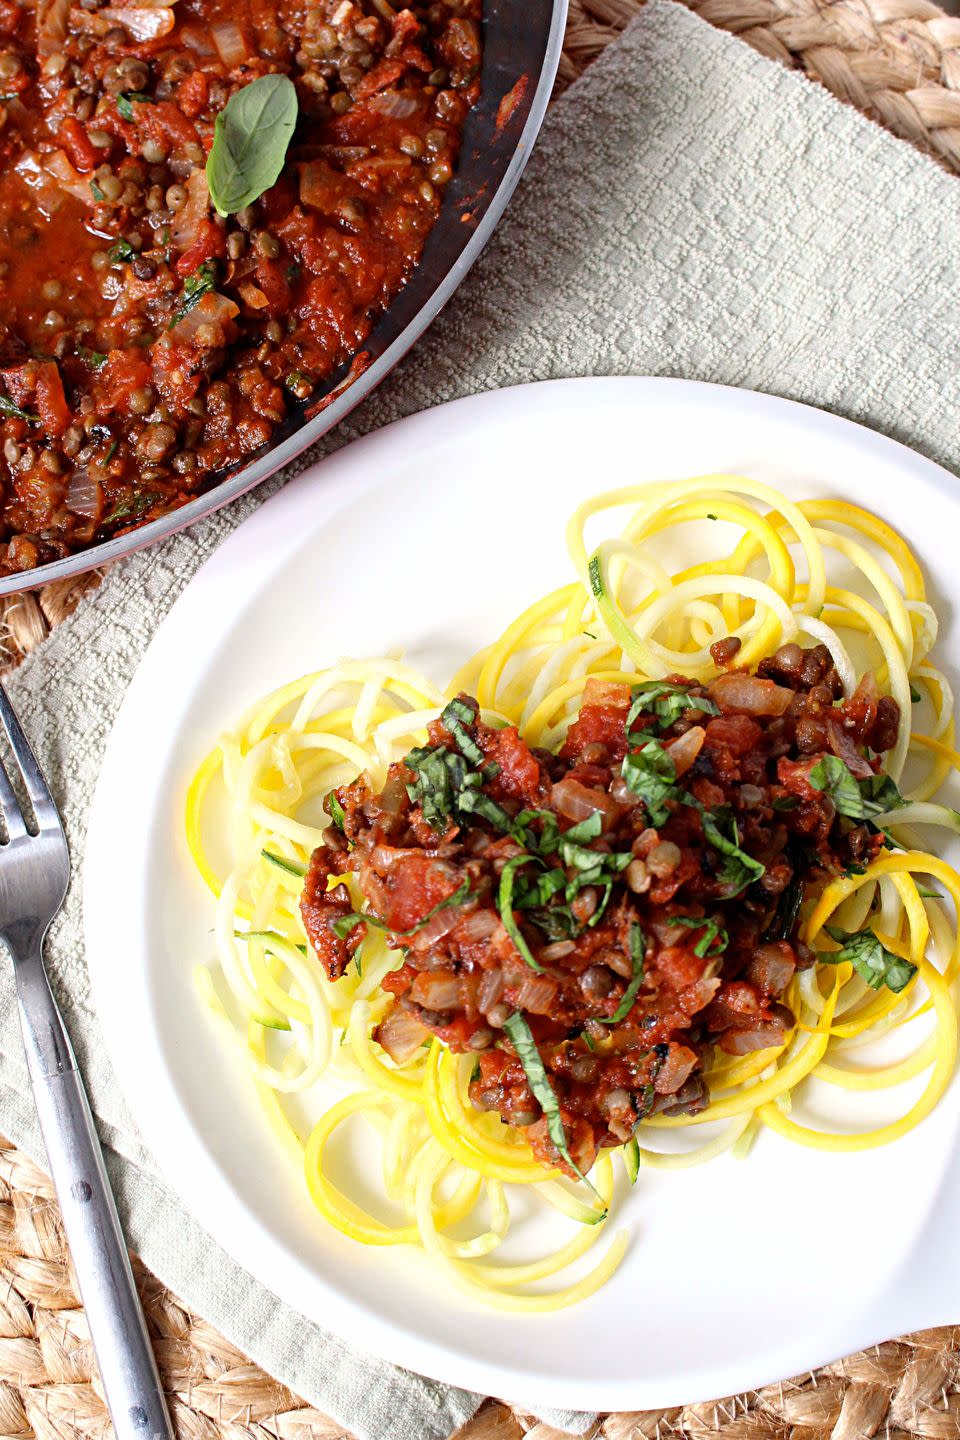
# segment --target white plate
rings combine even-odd
[[[907,1329],[960,1319],[960,1249],[946,1220],[960,1202],[957,1085],[928,1121],[894,1146],[860,1155],[822,1155],[765,1134],[746,1163],[724,1158],[701,1170],[642,1177],[625,1206],[635,1239],[614,1281],[575,1310],[533,1319],[486,1311],[448,1290],[418,1256],[357,1246],[323,1224],[265,1126],[250,1084],[193,996],[191,966],[209,958],[210,905],[187,857],[181,826],[185,787],[198,760],[250,701],[282,682],[339,658],[383,653],[396,645],[439,682],[532,598],[569,577],[562,527],[573,506],[592,491],[625,482],[727,469],[770,481],[795,497],[838,494],[873,508],[911,539],[926,568],[946,631],[937,653],[949,658],[960,584],[954,479],[892,441],[834,417],[772,397],[674,380],[602,379],[547,383],[482,395],[418,415],[361,440],[294,480],[235,533],[199,572],[159,630],[124,702],[109,745],[90,825],[85,894],[87,951],[104,1035],[130,1106],[170,1183],[209,1232],[258,1279],[305,1314],[364,1348],[435,1377],[540,1405],[629,1410],[706,1399],[790,1375]]]

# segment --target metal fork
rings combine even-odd
[[[93,1119],[71,1045],[43,965],[42,948],[49,925],[63,904],[70,872],[68,849],[60,817],[41,771],[4,689],[0,684],[0,718],[34,815],[26,817],[0,757],[0,815],[7,835],[0,835],[0,936],[12,956],[25,1047],[40,1124],[106,1398],[118,1440],[172,1440],[173,1433]]]

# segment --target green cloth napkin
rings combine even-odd
[[[592,374],[678,375],[771,391],[839,411],[893,435],[954,469],[960,461],[960,413],[956,357],[960,294],[960,182],[809,82],[768,62],[666,0],[652,0],[642,15],[553,109],[513,205],[481,261],[426,339],[371,400],[324,445],[327,451],[385,422],[460,395],[529,380]],[[474,1411],[479,1399],[354,1353],[258,1285],[201,1232],[157,1173],[118,1092],[91,1007],[81,934],[80,898],[86,815],[112,718],[157,625],[206,556],[276,485],[276,481],[217,516],[113,569],[102,586],[9,680],[11,693],[65,813],[74,857],[74,883],[48,951],[50,964],[89,1083],[130,1241],[146,1263],[173,1291],[268,1371],[367,1440],[442,1440]],[[0,1129],[36,1157],[42,1154],[24,1067],[9,968],[0,969]],[[554,1413],[549,1421],[582,1432],[590,1418]],[[643,415],[637,414],[637,444],[643,444]]]

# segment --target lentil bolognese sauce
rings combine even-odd
[[[537,1159],[581,1175],[592,1169],[600,1146],[622,1146],[649,1114],[699,1114],[709,1101],[700,1066],[706,1045],[737,1056],[782,1045],[796,1021],[782,999],[797,971],[816,960],[797,934],[806,887],[873,860],[885,843],[880,832],[844,819],[820,780],[837,756],[861,782],[876,780],[880,753],[895,743],[900,710],[869,675],[846,702],[827,647],[783,646],[754,676],[729,671],[704,688],[679,676],[635,687],[588,681],[582,708],[558,754],[530,749],[514,727],[494,729],[480,721],[475,699],[459,695],[428,728],[429,743],[390,768],[384,789],[375,795],[364,776],[335,792],[323,845],[314,851],[301,902],[305,931],[330,980],[340,979],[373,918],[405,959],[381,984],[397,1001],[373,1037],[396,1062],[404,1063],[432,1033],[451,1049],[479,1054],[469,1094],[475,1105],[523,1128]],[[558,1102],[565,1139],[559,1151],[532,1086],[523,1041],[532,1037]],[[356,874],[369,911],[355,914],[347,887],[329,882],[346,871]],[[714,654],[737,653],[722,639]]]
[[[353,355],[416,265],[455,167],[464,119],[479,92],[481,0],[432,0],[400,8],[386,0],[258,0],[239,11],[225,0],[101,4],[99,0],[0,0],[0,243],[2,484],[0,574],[31,569],[176,508],[268,439],[290,407]]]
[[[619,1180],[746,1154],[757,1137],[844,1153],[892,1143],[919,1124],[943,1098],[957,1067],[960,875],[921,837],[931,825],[960,836],[960,812],[935,798],[959,766],[950,684],[930,658],[938,627],[920,567],[905,542],[877,517],[840,500],[794,501],[752,477],[714,475],[616,490],[583,502],[566,530],[574,578],[530,605],[441,689],[399,658],[347,660],[292,681],[255,703],[212,748],[188,788],[186,839],[214,901],[214,965],[196,968],[198,990],[243,1052],[276,1135],[299,1158],[310,1197],[329,1224],[364,1245],[419,1245],[451,1280],[485,1303],[526,1314],[555,1309],[591,1295],[617,1268],[629,1239],[621,1227],[592,1266],[580,1262],[624,1205]],[[508,1236],[516,1186],[577,1223],[572,1238],[520,1262],[489,1258]],[[361,1177],[332,1157],[343,1127],[363,1126]],[[667,567],[689,523],[700,524],[695,565]],[[588,546],[587,530],[627,510],[624,530]]]

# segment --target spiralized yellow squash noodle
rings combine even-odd
[[[818,952],[835,949],[824,928],[834,921],[851,932],[870,924],[889,951],[918,967],[907,989],[874,991],[847,962],[798,971],[785,998],[797,1022],[781,1048],[706,1062],[711,1104],[698,1116],[650,1117],[618,1157],[629,1180],[647,1168],[685,1168],[730,1150],[741,1156],[764,1127],[797,1144],[835,1151],[858,1151],[898,1139],[929,1114],[949,1085],[956,1063],[959,875],[923,845],[932,825],[960,831],[960,816],[933,799],[958,767],[951,688],[929,657],[938,632],[920,566],[902,539],[880,519],[841,500],[793,501],[755,479],[719,474],[619,489],[585,501],[568,523],[571,581],[528,606],[487,649],[469,658],[444,691],[398,659],[351,660],[293,681],[255,704],[204,758],[189,788],[186,822],[190,852],[215,901],[213,964],[196,972],[203,997],[243,1053],[271,1124],[300,1164],[313,1203],[327,1222],[360,1244],[419,1246],[468,1293],[502,1309],[536,1313],[571,1304],[598,1290],[618,1265],[628,1242],[625,1227],[606,1235],[627,1191],[612,1152],[603,1151],[592,1172],[593,1192],[536,1163],[521,1130],[473,1108],[466,1092],[473,1057],[453,1055],[436,1040],[400,1067],[371,1038],[391,1002],[380,981],[402,958],[373,930],[343,978],[331,984],[308,947],[297,904],[304,870],[327,822],[320,803],[329,790],[367,772],[373,789],[382,788],[388,766],[424,740],[426,723],[461,689],[477,696],[485,722],[516,724],[529,745],[556,748],[576,714],[589,676],[632,684],[678,672],[701,682],[717,674],[710,646],[731,635],[742,641],[736,665],[751,668],[786,641],[826,644],[848,696],[868,669],[900,706],[900,731],[885,766],[908,803],[880,819],[893,843],[861,873],[833,880],[804,907],[801,938]],[[888,1116],[903,1083],[914,1098],[874,1129],[819,1129],[794,1117],[801,1089],[813,1076],[838,1091],[876,1092]],[[573,1222],[568,1241],[523,1264],[492,1259],[508,1233],[520,1186],[527,1202],[558,1209]],[[376,1214],[334,1182],[331,1156],[343,1127],[361,1126],[367,1154],[378,1153],[383,1205]],[[896,1032],[903,1053],[893,1061],[873,1063],[864,1042]],[[667,555],[713,555],[670,570]],[[658,1148],[663,1129],[692,1130]],[[354,906],[364,901],[350,876]]]

